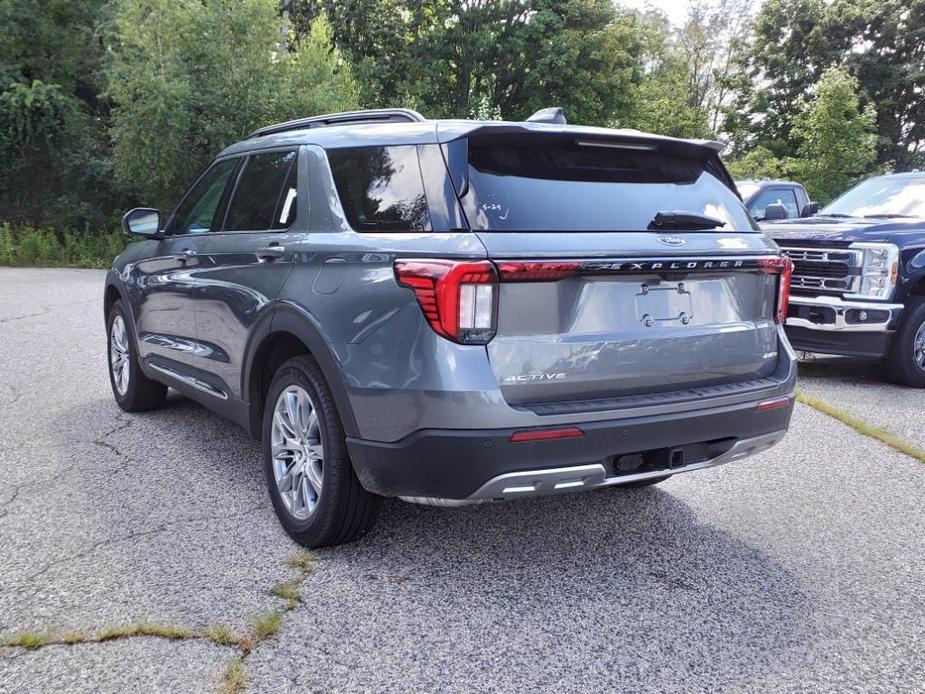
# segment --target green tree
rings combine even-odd
[[[813,99],[802,99],[799,105],[800,110],[794,119],[793,133],[798,143],[797,158],[789,162],[788,167],[792,174],[803,183],[813,198],[824,205],[865,174],[870,173],[876,157],[875,110],[871,103],[861,108],[858,93],[858,81],[843,69],[834,68],[825,72],[813,90]]]
[[[725,162],[730,173],[735,180],[752,179],[780,179],[786,176],[785,171],[786,163],[775,155],[772,151],[765,147],[759,145],[742,157]]]
[[[257,127],[282,120],[329,111],[355,108],[359,99],[350,68],[330,46],[330,28],[324,16],[316,17],[306,35],[297,40],[270,0],[120,0],[114,20],[107,94],[114,104],[111,131],[115,149],[115,169],[121,184],[149,203],[164,206],[171,203],[202,167],[222,148],[238,140]]]
[[[794,155],[798,143],[794,130],[800,101],[830,67],[844,67],[858,78],[861,102],[873,104],[877,112],[878,160],[881,164],[893,162],[900,171],[925,162],[925,53],[925,0],[767,0],[758,14],[748,52],[742,57],[741,68],[747,79],[739,80],[736,101],[726,122],[726,129],[733,134],[740,152],[760,143],[781,156]]]
[[[105,21],[106,0],[3,0],[0,4],[0,162],[0,219],[22,224],[73,226],[105,223],[116,200],[112,189],[105,133],[107,104],[98,98],[102,82],[102,46],[97,29]]]
[[[628,112],[640,74],[639,47],[631,13],[616,10],[610,0],[365,0],[291,0],[283,4],[298,29],[324,8],[331,18],[335,42],[355,67],[365,106],[412,106],[432,117],[465,117],[478,112],[496,114],[509,119],[523,119],[541,107],[563,105],[569,121],[602,124]]]

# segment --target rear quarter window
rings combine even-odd
[[[431,231],[431,223],[418,158],[417,146],[413,145],[399,145],[335,149],[326,151],[337,191],[347,220],[354,230],[370,232],[385,231]]]

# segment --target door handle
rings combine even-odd
[[[277,244],[274,244],[269,246],[257,249],[256,254],[259,260],[268,261],[268,262],[283,257],[285,251],[285,247]]]
[[[184,249],[173,257],[180,262],[185,262],[197,255],[196,251],[192,249]]]

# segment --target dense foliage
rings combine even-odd
[[[925,166],[925,0],[763,0],[692,0],[685,22],[673,27],[659,12],[631,10],[609,0],[0,0],[0,223],[5,223],[0,263],[27,261],[10,255],[14,242],[45,248],[36,258],[111,232],[120,211],[135,203],[168,207],[194,175],[217,151],[260,125],[306,114],[360,107],[409,106],[434,117],[523,118],[543,106],[561,105],[571,122],[631,127],[684,137],[728,140],[727,158],[735,176],[798,178],[823,202],[865,174]]]

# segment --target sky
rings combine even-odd
[[[683,21],[685,17],[689,3],[688,0],[617,0],[617,4],[623,5],[638,10],[644,10],[648,7],[653,7],[660,10],[667,15],[672,24],[676,26],[680,25]]]

